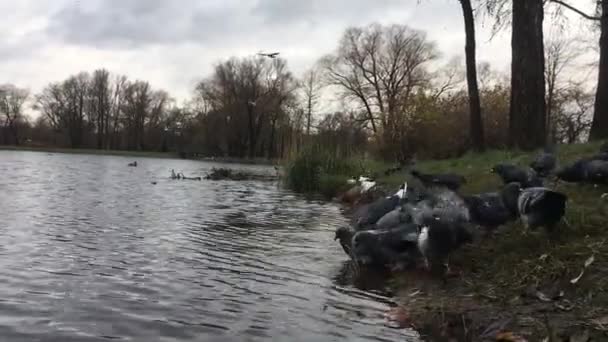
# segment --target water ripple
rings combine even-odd
[[[125,167],[132,158],[36,153],[0,152],[0,213],[0,232],[3,242],[0,247],[0,336],[11,341],[198,341],[202,340],[293,341],[416,341],[414,333],[384,328],[382,315],[392,301],[380,274],[354,279],[342,250],[332,241],[334,228],[347,222],[337,206],[321,202],[305,200],[268,182],[206,182],[172,181],[167,178],[170,168],[192,175],[202,175],[215,165],[191,161],[147,159],[138,161],[138,168]],[[238,166],[260,172],[274,172],[270,167]]]

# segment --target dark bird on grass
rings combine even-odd
[[[436,188],[424,194],[424,198],[416,203],[406,203],[403,208],[411,215],[413,223],[418,227],[418,234],[417,245],[420,252],[425,259],[425,263],[430,270],[437,270],[439,266],[448,268],[448,258],[449,254],[464,244],[472,241],[472,227],[470,223],[470,215],[465,201],[455,192],[445,188]]]
[[[418,179],[427,187],[445,187],[449,189],[454,191],[458,191],[462,185],[466,183],[466,179],[461,175],[453,174],[445,173],[447,174],[426,174],[417,170],[411,171],[412,176]]]
[[[260,56],[267,57],[273,59],[275,59],[281,53],[279,52],[265,53],[261,52],[257,54]]]
[[[515,165],[509,164],[496,164],[491,170],[491,172],[497,174],[502,180],[504,184],[508,184],[514,182],[520,183],[523,188],[543,186],[543,182],[541,178],[532,170],[525,170]]]
[[[129,167],[137,167],[137,161],[135,161],[133,162],[128,164]]]
[[[557,158],[555,152],[555,147],[556,146],[552,145],[545,148],[544,151],[540,152],[532,162],[531,161],[530,167],[541,177],[547,177],[553,172],[557,165]]]
[[[409,264],[415,262],[418,253],[417,246],[418,234],[416,224],[404,224],[389,230],[370,230],[357,232],[352,239],[352,256],[358,264],[368,266],[388,267],[395,266],[401,263],[405,263]]]
[[[476,224],[484,228],[488,231],[492,231],[501,226],[517,218],[517,198],[518,194],[513,195],[504,189],[498,192],[494,192],[463,196],[463,199],[469,211],[470,218],[471,222]]]
[[[368,205],[361,211],[357,213],[358,216],[356,226],[357,230],[362,230],[378,222],[383,216],[392,211],[401,203],[407,191],[407,184],[403,184],[394,195],[380,198]]]
[[[557,177],[565,182],[578,183],[583,183],[608,184],[608,161],[586,158],[577,161],[569,165],[564,167],[557,172]]]
[[[591,157],[587,158],[587,160],[593,160],[608,161],[608,152],[601,152],[597,154],[596,154]]]
[[[518,213],[526,229],[535,229],[539,227],[544,227],[549,233],[561,221],[565,214],[566,204],[568,199],[567,195],[544,187],[522,188],[520,184],[516,183],[511,183],[505,187],[505,192],[510,194],[510,198],[517,194],[517,207]]]
[[[604,153],[608,154],[608,141],[605,142],[601,145],[599,149],[600,153]]]
[[[434,271],[438,271],[444,274],[446,270],[449,270],[449,255],[455,250],[467,243],[471,243],[473,240],[472,230],[468,221],[459,216],[445,215],[449,212],[437,213],[423,218],[423,224],[418,226],[418,233],[417,246],[424,259],[427,269]]]

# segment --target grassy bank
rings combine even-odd
[[[0,151],[28,151],[35,152],[56,153],[79,154],[102,155],[120,156],[144,158],[178,158],[178,154],[171,152],[161,152],[139,151],[106,150],[92,149],[79,149],[67,148],[45,147],[17,146],[12,146],[0,145]]]
[[[567,224],[560,225],[558,234],[548,236],[543,230],[523,235],[521,223],[517,222],[505,227],[496,234],[463,249],[454,255],[452,265],[460,271],[460,277],[450,280],[446,286],[424,281],[407,273],[396,278],[396,283],[403,305],[414,313],[426,318],[422,321],[450,325],[461,333],[467,331],[472,339],[493,322],[503,318],[512,320],[507,328],[534,341],[553,335],[552,341],[568,341],[572,335],[588,332],[598,340],[608,340],[604,326],[608,321],[608,201],[601,196],[608,191],[606,186],[567,184],[559,182],[554,188],[568,195]],[[477,155],[468,155],[458,159],[420,162],[418,168],[430,172],[455,172],[464,175],[468,181],[462,193],[476,193],[498,189],[501,184],[498,178],[487,171],[494,165],[503,161],[526,166],[536,153],[494,151]],[[560,146],[559,160],[562,165],[582,157],[597,153],[600,144]],[[388,177],[380,178],[379,182],[389,187],[395,187],[409,177],[404,173],[398,173]],[[570,281],[577,277],[592,256],[593,262],[579,281],[574,284]],[[415,296],[410,295],[416,291],[421,291]]]
[[[567,184],[561,182],[554,187],[569,196],[566,218],[568,223],[560,225],[558,233],[550,236],[542,230],[523,235],[521,222],[516,222],[503,228],[493,236],[483,239],[456,252],[451,259],[451,266],[459,275],[448,280],[446,285],[418,272],[408,272],[395,276],[394,283],[401,304],[413,323],[420,329],[429,333],[456,336],[456,340],[477,340],[487,327],[502,320],[506,325],[500,331],[511,331],[532,341],[540,341],[549,336],[550,341],[587,341],[585,333],[599,341],[608,340],[608,199],[601,196],[608,191],[606,186]],[[526,166],[536,153],[491,151],[483,154],[470,154],[457,159],[418,162],[417,168],[427,172],[454,172],[464,175],[468,182],[462,190],[464,194],[494,191],[502,185],[497,176],[489,173],[490,167],[502,161]],[[383,170],[388,167],[379,163],[367,163],[369,173],[377,175],[379,185],[392,191],[405,180],[412,180],[405,170],[383,177]],[[559,147],[559,163],[563,164],[597,152],[600,144],[593,143]],[[328,175],[336,180],[336,184],[321,190],[328,193],[342,189],[346,176],[340,174]],[[581,272],[592,256],[593,260],[577,283],[572,282]],[[436,340],[441,340],[442,336],[434,336]]]

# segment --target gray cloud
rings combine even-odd
[[[49,35],[55,36],[67,43],[81,45],[88,45],[106,47],[135,48],[152,44],[162,44],[179,43],[187,41],[207,42],[216,39],[220,33],[228,34],[232,31],[242,29],[236,20],[240,9],[228,0],[223,7],[209,5],[204,1],[188,1],[185,7],[184,2],[161,0],[127,0],[110,2],[98,0],[82,2],[77,7],[73,4],[67,4],[51,16],[48,28]]]
[[[0,30],[4,39],[0,47],[0,71],[8,80],[37,91],[49,82],[59,80],[79,71],[105,67],[114,72],[125,74],[130,77],[149,80],[155,87],[164,88],[182,100],[189,96],[195,79],[201,78],[208,74],[216,62],[231,56],[249,56],[261,50],[277,50],[287,59],[291,70],[297,74],[312,66],[319,57],[333,51],[344,29],[349,26],[365,26],[372,22],[406,24],[414,28],[427,31],[429,39],[435,40],[446,58],[464,52],[464,38],[460,8],[457,1],[451,0],[416,1],[412,0],[165,0],[58,0],[54,1],[24,0],[16,1],[0,0],[0,13],[12,13],[0,25]],[[508,35],[489,44],[485,40],[488,29],[480,26],[478,45],[480,59],[488,59],[495,63],[507,64],[509,48]]]

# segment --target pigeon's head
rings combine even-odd
[[[334,240],[339,240],[342,242],[350,241],[352,238],[354,233],[353,232],[349,227],[340,227],[335,231],[335,235]]]
[[[399,188],[399,189],[395,195],[399,197],[400,199],[404,199],[406,197],[407,193],[408,185],[407,183],[403,183]]]
[[[490,173],[495,174],[502,174],[500,173],[504,172],[505,166],[504,164],[499,164],[495,165],[490,169]]]

